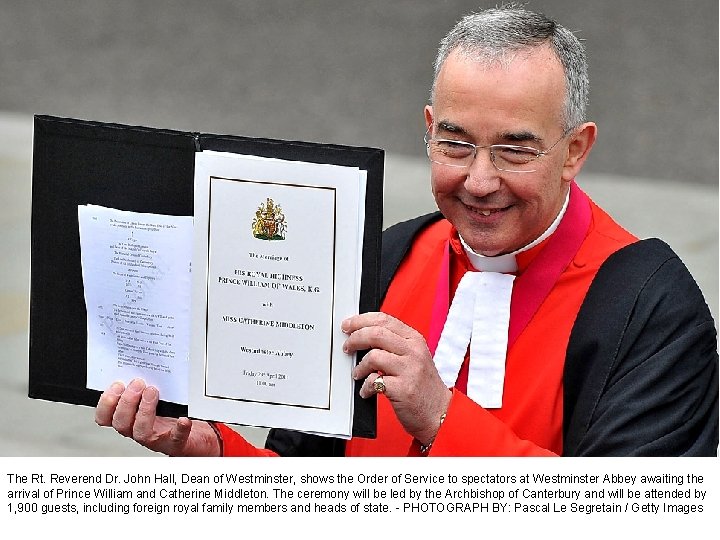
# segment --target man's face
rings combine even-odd
[[[563,136],[562,115],[565,83],[561,64],[549,48],[541,47],[517,55],[509,64],[487,66],[467,58],[455,51],[444,62],[436,82],[433,106],[425,109],[426,122],[433,137],[466,141],[477,145],[508,144],[533,147],[543,152]],[[496,255],[514,251],[533,241],[547,229],[562,207],[573,172],[565,163],[568,157],[568,140],[562,139],[549,154],[538,158],[533,165],[535,172],[521,173],[500,171],[491,163],[489,149],[479,149],[474,162],[468,167],[454,167],[431,162],[432,189],[439,209],[473,250],[484,255]]]

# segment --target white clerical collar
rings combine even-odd
[[[569,190],[568,190],[562,207],[559,213],[549,227],[535,240],[523,247],[511,253],[495,256],[485,256],[477,253],[473,250],[468,245],[460,235],[460,240],[473,267],[477,270],[487,272],[492,272],[509,273],[517,271],[516,255],[532,248],[539,244],[551,235],[558,227],[565,213],[569,203]]]

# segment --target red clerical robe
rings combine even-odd
[[[516,283],[548,246],[557,234],[577,234],[575,223],[578,208],[587,215],[586,222],[580,226],[588,233],[578,238],[578,247],[569,254],[569,263],[562,266],[549,284],[549,291],[527,323],[510,342],[507,355],[502,408],[485,410],[462,393],[467,381],[467,356],[458,378],[446,417],[429,452],[433,456],[535,456],[562,454],[563,394],[562,383],[566,349],[573,324],[590,285],[600,266],[613,252],[637,240],[573,185],[571,204],[560,228],[548,239],[531,249],[517,255],[518,269]],[[444,263],[449,281],[449,302],[463,274],[469,269],[469,262],[453,227],[445,220],[439,220],[420,232],[391,282],[380,310],[401,320],[421,333],[430,343],[438,338],[431,335],[431,317],[438,298],[438,278],[442,275]],[[387,398],[378,395],[377,439],[352,438],[345,447],[345,456],[398,456],[419,455],[419,447],[400,425]],[[268,450],[254,448],[238,434],[222,424],[217,424],[223,443],[224,455],[275,455]],[[517,313],[511,309],[511,329]],[[564,244],[555,240],[555,246]]]

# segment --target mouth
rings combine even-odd
[[[465,206],[471,213],[479,215],[486,217],[507,211],[511,207],[509,206],[498,208],[478,208],[465,204]]]

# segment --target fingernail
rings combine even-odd
[[[349,330],[349,319],[345,319],[347,320],[342,321],[341,325],[341,329],[344,333],[348,334],[349,333],[348,328]]]
[[[148,402],[152,402],[156,400],[159,396],[159,392],[155,387],[149,386],[143,392],[142,397],[143,401]]]
[[[349,351],[349,349],[346,343],[344,343],[342,348],[343,352],[347,354]]]
[[[135,392],[141,392],[145,387],[145,385],[142,379],[137,378],[132,380],[128,387],[128,389],[129,389]]]
[[[122,382],[116,381],[109,387],[109,391],[114,394],[117,395],[121,395],[125,388],[124,384]]]

